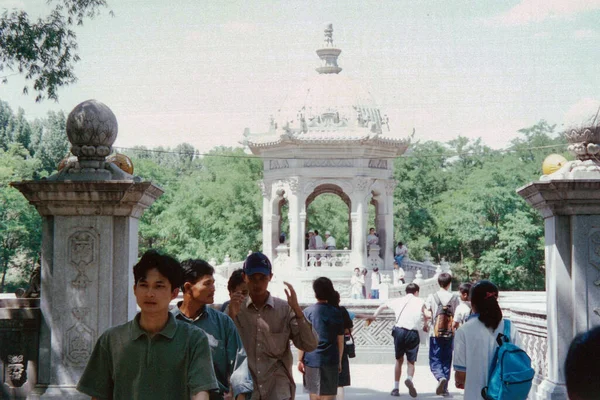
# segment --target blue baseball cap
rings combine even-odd
[[[250,276],[254,274],[259,273],[266,275],[272,275],[272,270],[271,263],[267,256],[260,252],[256,252],[249,255],[246,259],[243,265],[243,271],[246,275]]]

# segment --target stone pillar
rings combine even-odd
[[[263,240],[262,251],[269,259],[273,259],[274,254],[272,244],[272,202],[270,198],[270,194],[267,194],[263,185],[263,203],[262,234]]]
[[[368,198],[366,190],[368,184],[368,180],[363,178],[357,178],[355,184],[355,189],[351,196],[352,212],[351,211],[352,227],[352,242],[351,264],[352,268],[358,267],[361,268],[366,266],[367,260],[366,242],[368,210]]]
[[[69,162],[59,173],[44,180],[12,183],[42,215],[41,308],[42,318],[40,332],[38,382],[33,398],[87,398],[78,393],[75,388],[99,335],[112,326],[124,323],[135,315],[136,309],[133,287],[132,267],[138,259],[138,223],[143,211],[161,195],[163,190],[149,182],[143,182],[104,160],[117,136],[117,121],[111,110],[102,103],[91,100],[80,104],[70,114],[67,121],[67,134],[72,144],[71,152],[78,157],[77,161]]]
[[[578,159],[567,163],[559,170],[518,190],[519,194],[530,204],[540,211],[545,220],[545,246],[548,340],[547,352],[548,372],[537,391],[537,398],[548,399],[567,399],[564,365],[569,345],[575,335],[600,324],[600,315],[593,311],[600,303],[600,166],[596,158],[600,149],[600,127],[593,126],[574,129],[566,133],[572,151],[576,154]]]
[[[289,178],[288,181],[289,187],[289,191],[286,190],[289,208],[289,215],[290,237],[289,243],[290,251],[290,263],[295,268],[299,268],[302,266],[304,251],[304,235],[302,231],[302,224],[300,219],[300,215],[303,210],[302,201],[298,188],[299,186],[299,182],[298,178]]]

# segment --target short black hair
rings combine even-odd
[[[314,232],[317,236],[319,233],[317,232],[319,231],[315,229]]]
[[[148,271],[153,269],[157,269],[159,273],[167,278],[171,285],[171,292],[183,284],[183,271],[179,262],[174,258],[170,256],[161,254],[155,250],[147,250],[142,256],[138,263],[133,267],[134,279],[136,285],[142,279],[146,278]]]
[[[398,246],[402,246],[403,244],[403,242],[399,241],[398,244]]]
[[[243,270],[242,268],[235,270],[231,275],[228,281],[227,288],[229,292],[233,292],[236,288],[238,286],[243,283],[244,283]]]
[[[452,276],[448,273],[441,273],[438,277],[438,284],[443,288],[447,287],[452,281]]]
[[[600,356],[600,325],[589,331],[576,336],[571,343],[568,352],[565,363],[565,371],[566,385],[569,398],[581,400],[588,400],[597,399],[600,392],[600,379],[597,378],[600,373],[600,364],[597,362]]]
[[[419,291],[420,289],[420,288],[417,284],[413,283],[411,283],[406,286],[406,293],[409,294],[413,294]]]
[[[204,260],[200,259],[188,259],[181,263],[183,271],[184,276],[181,289],[183,290],[183,284],[187,282],[195,283],[204,276],[209,275],[211,276],[214,275],[215,270],[209,263]]]
[[[459,287],[459,292],[462,294],[469,294],[471,289],[472,285],[471,283],[462,283]]]

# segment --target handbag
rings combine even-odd
[[[348,334],[344,335],[344,350],[348,356],[350,358],[354,358],[356,357],[355,348],[355,343],[352,334]]]

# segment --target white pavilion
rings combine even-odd
[[[264,160],[264,178],[261,184],[263,199],[263,252],[272,259],[279,244],[282,205],[287,202],[289,211],[289,265],[301,269],[310,264],[311,254],[305,248],[305,234],[310,227],[306,226],[307,208],[317,196],[327,193],[338,195],[349,207],[350,249],[337,251],[338,257],[346,257],[345,267],[369,266],[367,258],[368,206],[373,203],[376,213],[375,226],[379,236],[380,256],[384,267],[391,268],[393,261],[393,193],[397,183],[393,178],[393,160],[404,153],[409,143],[408,136],[402,138],[391,129],[387,116],[383,115],[364,85],[343,75],[337,59],[342,51],[334,45],[332,24],[326,26],[324,46],[316,51],[321,61],[315,75],[307,79],[297,91],[289,94],[281,108],[271,119],[268,131],[263,133],[253,133],[246,129],[243,142],[252,152]]]

